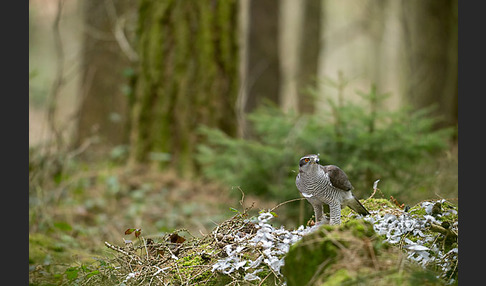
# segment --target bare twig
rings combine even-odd
[[[54,41],[54,46],[57,56],[57,61],[56,76],[53,83],[52,89],[49,100],[47,112],[47,118],[48,124],[51,130],[54,135],[56,147],[59,148],[62,146],[62,136],[60,131],[57,127],[55,119],[57,108],[58,99],[61,88],[63,84],[63,75],[64,55],[63,48],[59,26],[61,18],[64,0],[58,0],[57,10],[55,19],[52,27],[53,31]]]
[[[123,28],[126,22],[126,18],[118,16],[116,10],[115,4],[114,4],[113,0],[105,0],[105,6],[110,19],[114,26],[114,35],[117,42],[121,50],[125,55],[131,62],[135,62],[139,59],[138,55],[134,49],[133,49],[125,35]]]
[[[306,198],[297,198],[295,199],[289,200],[281,203],[269,210],[269,212],[271,212],[278,208],[279,207],[283,205],[291,202],[296,201],[304,200]]]
[[[330,259],[331,258],[328,258],[319,265],[314,274],[307,284],[305,285],[314,285],[314,284],[319,276],[319,275],[324,267],[329,263]]]
[[[364,241],[367,248],[371,257],[371,260],[373,265],[375,269],[375,270],[379,270],[378,261],[377,261],[373,245],[372,244],[370,239],[366,238]]]
[[[125,255],[136,261],[138,264],[142,265],[142,263],[139,258],[138,256],[131,254],[120,247],[113,245],[105,241],[104,244],[109,248]]]
[[[242,207],[244,207],[243,204],[245,196],[244,192],[243,191],[240,187],[241,186],[236,186],[237,189],[241,192],[242,196],[242,197],[239,202]],[[232,189],[234,188],[233,186]]]
[[[365,200],[371,199],[375,194],[377,190],[382,194],[383,197],[383,194],[379,188],[376,186],[378,186],[378,182],[380,181],[379,179],[375,181],[373,185],[373,192],[370,197],[369,197]]]
[[[71,159],[79,155],[88,149],[88,147],[97,141],[97,138],[93,137],[88,138],[90,139],[84,141],[79,147],[71,152],[67,155],[68,159]]]
[[[271,272],[270,272],[263,278],[265,279],[262,279],[258,285],[261,286],[259,285],[263,285],[263,283],[270,275],[271,274],[273,273]]]

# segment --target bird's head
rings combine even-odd
[[[315,167],[318,165],[319,161],[319,155],[311,154],[302,157],[299,162],[299,169],[303,171],[305,171],[309,169],[311,167]]]

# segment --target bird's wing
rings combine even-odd
[[[345,191],[351,190],[354,188],[353,187],[344,171],[342,170],[338,167],[334,165],[328,165],[324,166],[320,166],[328,175],[332,185],[337,188],[341,189]]]
[[[370,214],[368,211],[354,195],[350,199],[346,201],[346,205],[352,209],[356,212],[362,215],[368,215]]]

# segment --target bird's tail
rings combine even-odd
[[[347,203],[348,207],[349,207],[353,210],[359,214],[364,215],[366,215],[365,216],[370,214],[366,208],[361,204],[357,198],[353,196],[353,198],[348,200]]]

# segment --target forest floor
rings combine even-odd
[[[159,237],[181,228],[195,236],[202,236],[210,232],[217,224],[234,215],[234,209],[243,208],[238,202],[242,195],[238,187],[230,188],[199,180],[184,180],[169,172],[160,172],[142,168],[130,171],[109,162],[104,164],[89,164],[79,163],[69,167],[76,171],[59,174],[51,174],[52,182],[35,183],[36,178],[32,177],[29,199],[29,274],[31,283],[38,285],[48,282],[56,284],[66,278],[66,269],[72,266],[92,263],[106,254],[107,249],[103,242],[123,243],[124,239],[131,239],[123,233],[130,228],[140,229],[146,238]],[[247,195],[246,202],[252,202],[256,212],[277,204],[276,202],[266,201]]]
[[[83,267],[106,260],[106,257],[114,257],[115,253],[104,245],[104,241],[121,246],[128,240],[134,240],[133,234],[125,234],[126,229],[140,229],[144,239],[160,238],[172,233],[184,233],[189,237],[204,237],[214,231],[217,226],[231,218],[237,213],[251,207],[248,216],[257,216],[260,210],[272,209],[282,202],[263,199],[249,194],[249,190],[242,190],[237,186],[229,187],[199,179],[188,180],[180,178],[175,173],[156,171],[152,168],[144,167],[129,169],[115,159],[98,162],[85,162],[67,158],[66,154],[52,154],[49,158],[35,151],[29,154],[29,281],[31,285],[60,284],[70,284],[74,275],[72,269],[88,269]],[[272,220],[274,226],[284,226],[288,229],[293,229],[306,222],[301,218],[297,218],[286,215],[290,208],[304,208],[304,218],[309,218],[312,213],[311,207],[304,202],[295,201],[284,205],[277,210],[278,217]],[[46,139],[45,115],[41,110],[29,107],[29,146],[33,146]],[[419,201],[446,198],[449,202],[457,203],[457,191],[444,197],[429,193],[413,198],[413,202],[401,202],[412,206]],[[390,199],[385,193],[376,193],[375,198]],[[451,160],[457,162],[457,149],[450,152],[456,159]],[[448,172],[454,172],[454,166],[450,166]],[[296,189],[296,198],[300,197]]]
[[[105,263],[107,257],[114,257],[116,253],[112,249],[108,249],[104,242],[108,242],[114,245],[123,245],[128,241],[136,241],[133,233],[133,229],[139,230],[144,239],[153,239],[157,241],[171,233],[181,233],[186,237],[203,238],[210,234],[222,223],[249,208],[248,216],[258,216],[259,211],[272,209],[281,202],[269,201],[246,194],[238,187],[226,187],[202,180],[183,180],[171,172],[162,172],[142,167],[130,170],[113,162],[91,163],[72,162],[66,165],[63,174],[54,172],[46,175],[52,179],[41,182],[40,176],[35,178],[36,162],[45,162],[33,155],[31,159],[31,187],[29,201],[29,280],[31,285],[56,284],[69,284],[73,278],[73,269],[84,269],[88,272],[88,266],[94,263]],[[274,226],[283,226],[288,229],[296,229],[300,224],[296,218],[287,216],[286,208],[299,208],[300,201],[284,204],[275,211],[278,216],[272,220]],[[310,219],[311,209],[309,205],[304,204],[306,217]],[[375,194],[375,198],[389,199],[380,191]],[[458,203],[453,199],[447,198],[451,203]],[[132,229],[131,233],[125,234],[127,229]]]
[[[286,216],[284,207],[275,209],[279,202],[264,201],[256,197],[245,195],[240,188],[227,188],[211,183],[195,180],[183,180],[172,174],[141,169],[129,171],[109,164],[101,167],[77,165],[75,174],[65,176],[49,189],[38,188],[36,194],[31,194],[29,214],[29,280],[31,285],[67,285],[78,280],[89,285],[95,285],[116,272],[117,279],[130,279],[132,258],[144,259],[144,248],[140,251],[140,242],[154,241],[153,249],[165,249],[169,240],[194,250],[213,239],[224,241],[229,234],[235,235],[238,229],[250,223],[244,218],[259,217],[265,213],[271,216],[268,210],[273,209],[272,227],[266,223],[267,219],[251,223],[260,225],[248,230],[248,239],[258,237],[258,230],[270,229],[273,234],[286,232],[296,241],[310,230],[304,226],[297,228],[294,220]],[[407,246],[407,239],[413,247],[416,241],[409,232],[399,232],[387,228],[390,224],[384,221],[394,218],[404,228],[408,222],[399,218],[404,209],[387,198],[379,191],[373,194],[378,199],[379,205],[371,201],[363,202],[374,215],[367,220],[377,224],[384,238],[390,240],[398,238],[399,243]],[[238,267],[238,260],[211,255],[211,259],[182,252],[176,256],[188,257],[180,260],[180,267],[192,269],[191,263],[200,263],[205,271],[204,280],[214,276],[214,271],[208,270],[222,268],[222,272]],[[250,255],[249,265],[261,262],[260,266],[253,268],[267,270],[254,277],[230,272],[225,277],[259,279],[256,283],[265,278],[261,274],[270,272],[267,268],[284,258],[274,255],[275,261],[255,260],[258,256]],[[410,214],[422,209],[423,214],[431,214],[431,209],[426,210],[427,203],[419,203],[411,209]],[[171,260],[168,251],[159,251],[162,256],[153,261]],[[211,252],[235,252],[223,244]],[[347,208],[343,213],[343,224],[347,225],[351,213]],[[141,273],[153,275],[157,267],[148,266]],[[201,273],[197,272],[186,272],[188,278]],[[252,240],[242,240],[243,245],[252,245]],[[298,202],[289,202],[287,206],[297,207]],[[118,264],[124,265],[123,269],[111,268]],[[133,240],[136,250],[129,250]],[[418,234],[426,229],[417,227]],[[274,280],[283,281],[277,275]],[[132,283],[143,281],[137,278]],[[213,240],[212,247],[218,246]],[[457,211],[454,218],[457,222]],[[184,238],[180,241],[179,235]]]

